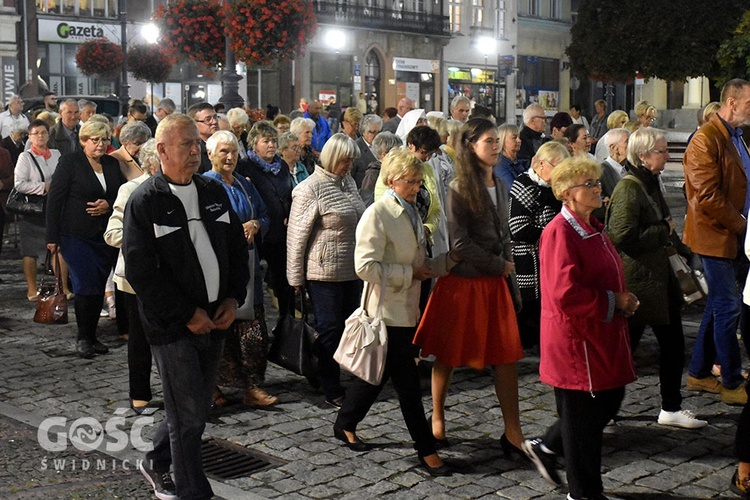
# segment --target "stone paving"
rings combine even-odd
[[[447,432],[454,446],[440,453],[457,471],[450,477],[432,478],[419,467],[392,389],[388,386],[358,430],[362,439],[374,445],[373,451],[360,454],[345,449],[331,436],[335,411],[324,404],[322,396],[303,379],[270,364],[264,388],[281,399],[273,409],[248,409],[239,404],[241,393],[226,391],[235,404],[213,413],[205,435],[225,439],[278,459],[283,465],[239,479],[212,482],[217,496],[230,499],[255,498],[307,499],[312,498],[472,499],[481,498],[565,498],[566,488],[553,489],[543,481],[528,461],[504,457],[498,442],[504,428],[489,371],[457,370],[447,401]],[[108,437],[95,451],[81,451],[69,443],[64,451],[46,451],[38,441],[37,428],[48,417],[64,417],[69,425],[77,418],[90,417],[104,425],[112,418],[125,418],[118,427],[128,433],[140,425],[147,440],[153,427],[128,409],[126,347],[117,337],[114,321],[100,320],[100,338],[111,347],[110,353],[87,361],[74,355],[75,324],[71,305],[71,323],[60,327],[33,324],[33,305],[27,302],[17,250],[7,244],[0,259],[0,459],[0,498],[153,498],[135,464],[144,454],[129,445],[121,451]],[[626,398],[616,424],[607,428],[603,452],[603,473],[606,492],[620,499],[734,498],[727,488],[734,467],[733,444],[740,408],[724,405],[717,396],[684,392],[684,406],[710,422],[707,428],[690,431],[663,427],[655,424],[659,408],[656,341],[647,332],[636,356],[640,379],[628,386]],[[553,390],[538,382],[538,359],[531,354],[518,364],[522,424],[527,438],[542,433],[555,419]],[[702,309],[701,304],[689,307],[684,319],[689,355]],[[429,373],[424,371],[425,407],[430,412]],[[159,376],[154,373],[155,400],[160,398]],[[164,416],[161,411],[152,416],[157,423]],[[83,470],[83,461],[89,461],[89,470]]]

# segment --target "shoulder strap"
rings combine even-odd
[[[42,182],[46,182],[46,180],[43,172],[35,157],[31,151],[28,152],[28,153],[32,159],[41,176]]]
[[[640,188],[644,194],[660,220],[663,218],[663,214],[657,203],[653,199],[646,190],[645,186],[642,181],[632,174],[628,174],[622,178],[627,179],[635,182]]]

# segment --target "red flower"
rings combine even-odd
[[[87,41],[79,46],[76,55],[76,63],[78,67],[84,75],[89,76],[96,74],[106,77],[110,77],[118,75],[121,70],[124,60],[122,47],[112,42],[105,38],[98,38],[93,40]]]

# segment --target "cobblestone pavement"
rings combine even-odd
[[[226,392],[235,403],[213,414],[205,435],[228,440],[280,460],[279,466],[238,479],[212,482],[216,494],[224,498],[333,498],[354,499],[383,497],[397,499],[446,498],[564,498],[566,490],[550,488],[527,461],[503,457],[499,442],[504,428],[489,371],[457,370],[447,401],[447,432],[454,445],[440,454],[458,471],[450,477],[432,478],[419,468],[392,389],[388,386],[358,430],[358,434],[375,448],[364,454],[350,452],[331,437],[335,412],[305,380],[269,364],[265,390],[279,397],[279,403],[271,409],[248,409],[239,404],[240,392]],[[118,428],[131,435],[148,437],[154,426],[128,411],[126,345],[118,339],[113,320],[100,321],[101,339],[111,347],[110,353],[87,361],[74,356],[75,322],[62,326],[37,325],[31,321],[34,306],[27,302],[17,250],[7,244],[0,259],[0,462],[0,498],[151,498],[151,493],[135,464],[144,455],[129,442],[123,450],[108,437],[95,451],[81,451],[69,441],[64,451],[46,451],[38,439],[37,428],[49,417],[62,417],[71,425],[77,418],[90,417],[103,426],[124,417]],[[603,453],[603,468],[606,493],[623,499],[733,498],[727,489],[734,465],[733,441],[740,408],[723,405],[717,396],[684,392],[684,406],[710,422],[708,428],[692,431],[662,427],[655,423],[660,404],[656,367],[658,350],[653,335],[646,333],[636,358],[640,379],[629,386],[617,424],[606,429]],[[542,433],[555,419],[553,390],[538,382],[538,358],[530,355],[518,363],[522,425],[527,438]],[[685,326],[689,356],[703,305],[686,310]],[[425,404],[429,414],[429,374],[424,372]],[[51,441],[64,444],[55,434],[69,435],[60,425],[51,433]],[[155,400],[160,398],[159,378],[154,372]],[[157,423],[163,416],[163,411],[152,416]]]

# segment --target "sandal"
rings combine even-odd
[[[243,400],[243,404],[247,406],[269,406],[274,404],[278,401],[278,397],[269,395],[262,389],[258,387],[255,387],[246,391]]]
[[[213,393],[213,399],[212,408],[223,407],[227,405],[228,401],[220,389],[216,387]]]

